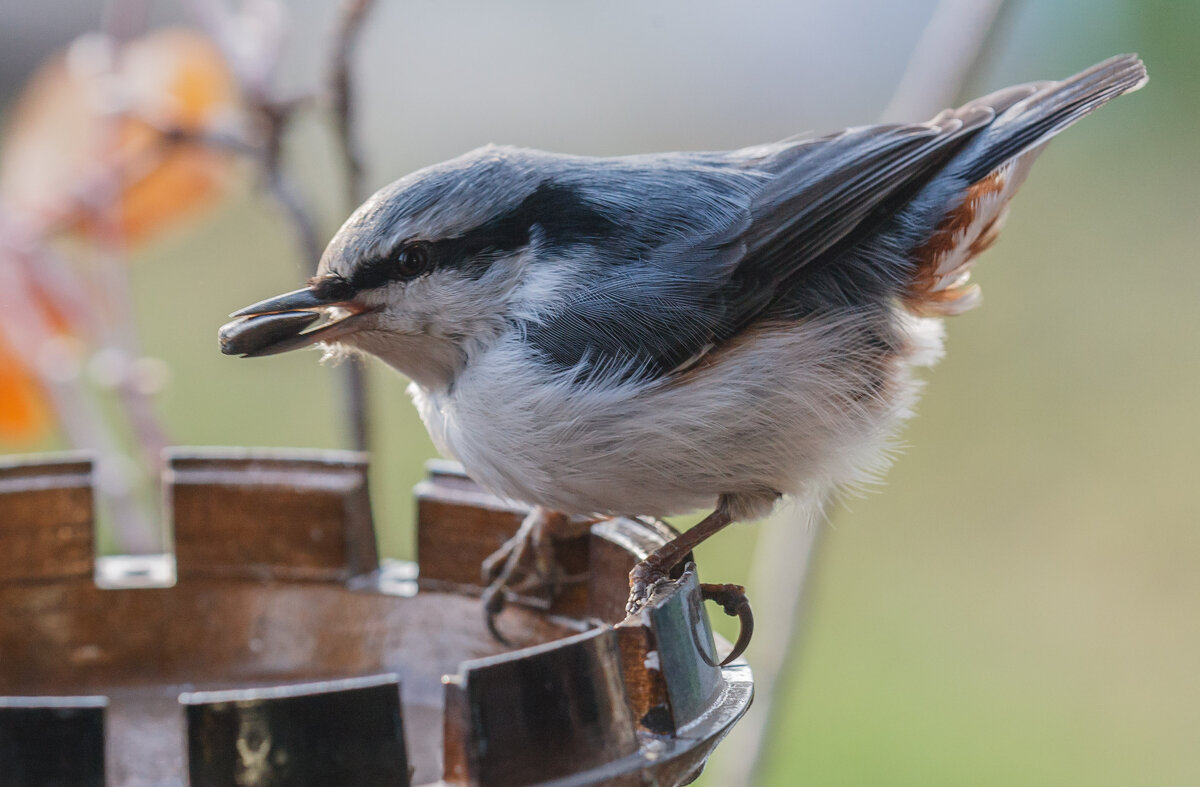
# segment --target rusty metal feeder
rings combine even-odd
[[[175,542],[173,555],[94,557],[92,463],[79,455],[0,463],[0,783],[7,785],[103,785],[127,787],[182,785],[674,785],[688,783],[751,702],[752,678],[744,661],[716,667],[728,645],[711,633],[694,571],[687,571],[637,618],[624,619],[625,576],[637,560],[672,536],[662,523],[625,519],[600,521],[584,536],[557,544],[556,556],[566,573],[586,573],[587,581],[569,587],[547,611],[510,606],[499,622],[517,648],[505,649],[487,634],[478,603],[479,562],[514,532],[524,512],[489,496],[450,464],[438,463],[417,490],[419,565],[378,559],[368,497],[366,457],[355,453],[180,449],[169,455],[163,485]]]

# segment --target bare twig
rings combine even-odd
[[[345,174],[346,202],[351,208],[366,198],[363,186],[363,168],[355,130],[354,87],[351,76],[351,60],[365,20],[373,5],[373,0],[346,0],[343,4],[335,37],[329,68],[329,82],[328,86],[330,105],[337,131],[337,137]]]
[[[302,102],[292,101],[285,104],[271,103],[252,107],[252,111],[260,118],[260,141],[253,141],[227,133],[194,131],[176,128],[158,128],[168,144],[197,144],[232,153],[251,161],[259,168],[263,187],[284,211],[298,247],[305,261],[305,270],[314,273],[322,251],[318,230],[311,211],[297,188],[282,167],[282,138],[290,113]],[[151,122],[139,117],[144,122]]]
[[[194,17],[221,49],[235,76],[250,120],[246,138],[223,134],[194,135],[179,130],[163,129],[172,140],[197,141],[234,152],[254,162],[259,170],[263,188],[283,210],[309,274],[315,272],[322,248],[313,211],[286,173],[284,167],[284,138],[296,113],[310,102],[308,96],[282,98],[276,95],[274,79],[281,57],[285,26],[286,6],[273,0],[243,6],[240,13],[234,13],[220,0],[188,0]],[[247,42],[247,30],[253,31],[253,41]]]
[[[352,209],[365,199],[363,169],[355,127],[354,87],[352,77],[351,60],[365,20],[374,0],[345,0],[342,6],[328,71],[328,96],[343,166],[347,210]],[[368,397],[364,368],[360,360],[353,359],[344,366],[344,386],[353,447],[361,452],[369,449],[369,422]]]
[[[106,386],[115,391],[139,451],[144,477],[155,479],[160,477],[163,452],[169,442],[154,412],[152,403],[132,381],[132,363],[140,354],[140,344],[136,328],[127,265],[127,246],[119,215],[124,184],[156,168],[162,160],[163,150],[151,150],[132,156],[115,156],[111,165],[103,167],[88,191],[78,195],[86,214],[93,223],[94,240],[89,267],[94,278],[89,293],[103,301],[105,319],[100,320],[101,332],[91,335],[95,345],[103,349],[92,358]],[[104,149],[118,152],[123,118],[118,114],[108,114],[103,119]],[[123,5],[133,7],[138,3],[114,2],[113,7]]]
[[[760,531],[750,574],[755,586],[769,590],[756,600],[756,615],[760,619],[754,660],[756,705],[733,731],[715,762],[713,783],[731,787],[748,787],[759,781],[766,741],[775,727],[780,677],[799,647],[805,624],[804,592],[817,555],[822,522],[809,520],[809,512],[824,506],[798,506],[798,514],[786,518],[799,521],[773,521]],[[884,121],[919,121],[952,103],[980,61],[1006,0],[942,0],[931,18],[882,117]]]
[[[322,247],[314,219],[300,192],[281,171],[265,172],[265,185],[270,194],[283,210],[287,217],[296,242],[305,260],[305,269],[310,273],[315,272],[322,252]]]
[[[237,22],[219,0],[190,0],[194,14],[226,53],[235,70],[254,123],[253,142],[216,137],[203,140],[210,144],[227,147],[255,161],[261,171],[265,188],[285,212],[310,273],[315,272],[322,251],[314,215],[300,191],[288,179],[283,164],[283,140],[297,109],[307,103],[307,98],[288,100],[275,97],[270,82],[278,62],[283,6],[273,2],[264,4],[262,14],[271,23],[258,25],[266,29],[262,55],[247,57],[237,42]],[[363,23],[373,4],[372,0],[346,0],[341,7],[326,75],[325,98],[335,125],[336,141],[343,168],[347,209],[355,207],[364,197],[362,164],[357,147],[351,62]],[[353,360],[344,366],[346,405],[352,444],[358,451],[367,449],[369,432],[366,384],[360,362]]]
[[[304,103],[304,99],[280,100],[260,95],[249,107],[258,125],[260,145],[255,158],[261,169],[265,188],[285,211],[305,261],[308,273],[315,273],[320,257],[322,248],[313,214],[299,190],[294,187],[283,168],[283,140],[297,109]]]
[[[124,184],[156,169],[175,144],[203,144],[238,154],[256,163],[265,189],[283,209],[309,271],[315,270],[321,252],[320,235],[312,212],[284,169],[284,138],[298,109],[311,104],[309,97],[279,99],[272,89],[284,35],[286,7],[276,0],[260,0],[232,13],[222,0],[190,0],[196,15],[221,47],[237,78],[250,123],[235,133],[160,128],[162,144],[119,156],[116,138],[119,125],[132,118],[117,112],[104,119],[114,155],[86,176],[56,210],[20,218],[0,212],[0,273],[8,285],[0,300],[8,306],[0,332],[17,349],[22,363],[39,379],[67,437],[74,445],[98,452],[101,497],[114,516],[114,526],[123,550],[138,552],[162,546],[148,506],[135,493],[129,463],[83,372],[89,367],[98,384],[115,392],[149,478],[157,478],[166,437],[152,406],[140,353],[124,261],[125,245],[116,210]],[[347,199],[356,203],[362,196],[362,169],[354,144],[352,85],[349,64],[370,1],[346,2],[336,33],[328,87],[344,163]],[[59,231],[76,227],[84,216],[98,243],[89,265],[77,268],[61,261],[45,240]],[[128,41],[144,30],[148,7],[146,0],[108,0],[104,28],[114,42]],[[362,449],[366,443],[365,393],[360,369],[350,369],[350,410],[354,444]],[[67,320],[71,336],[86,337],[87,342],[55,338],[52,314]],[[48,353],[62,362],[47,365],[42,356]]]

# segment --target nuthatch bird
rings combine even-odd
[[[967,280],[974,258],[995,240],[1009,202],[1047,140],[1111,99],[1146,83],[1146,69],[1134,55],[1110,59],[1066,80],[1014,86],[941,113],[925,124],[861,126],[818,138],[796,138],[735,151],[589,158],[491,145],[409,175],[380,190],[355,212],[332,239],[309,286],[244,308],[220,332],[221,349],[228,354],[259,357],[319,342],[328,355],[373,354],[411,379],[410,393],[435,444],[490,492],[536,506],[521,534],[491,566],[493,602],[514,579],[511,568],[547,537],[542,530],[573,515],[617,514],[663,516],[713,508],[707,518],[646,558],[631,574],[630,611],[635,611],[693,548],[732,521],[762,518],[785,494],[818,511],[833,491],[875,478],[886,465],[888,442],[917,399],[913,368],[934,363],[943,349],[941,318],[976,306],[980,291]]]

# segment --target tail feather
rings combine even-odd
[[[1040,83],[1021,87],[1037,87],[1035,91],[999,111],[996,119],[972,141],[958,158],[963,176],[969,184],[985,177],[1002,164],[1035,146],[1040,146],[1083,117],[1119,95],[1138,89],[1146,83],[1147,75],[1144,65],[1136,55],[1118,55],[1060,82]],[[998,97],[1020,88],[1011,88],[992,95]]]
[[[994,242],[1006,216],[1009,204],[1042,148],[1053,136],[1118,95],[1140,88],[1147,80],[1144,64],[1134,55],[1121,55],[1102,62],[1062,82],[1032,83],[1002,90],[965,105],[991,107],[996,113],[995,119],[957,155],[947,171],[966,185],[959,197],[946,213],[929,239],[911,253],[916,268],[904,300],[911,311],[920,315],[947,316],[967,310],[979,302],[979,287],[968,282],[973,260]]]

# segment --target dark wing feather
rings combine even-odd
[[[529,341],[553,365],[583,374],[643,379],[661,376],[685,366],[763,316],[803,313],[797,305],[818,295],[836,302],[872,297],[869,285],[901,286],[900,278],[913,276],[911,253],[963,199],[968,187],[1009,160],[1042,143],[1106,101],[1145,83],[1145,69],[1134,55],[1107,60],[1066,80],[1010,87],[940,114],[927,124],[864,126],[815,140],[793,141],[727,154],[697,154],[689,160],[714,178],[713,168],[725,167],[731,188],[745,188],[745,181],[735,182],[738,173],[755,172],[755,188],[739,211],[722,214],[707,232],[691,226],[687,241],[665,241],[635,261],[623,259],[599,274],[597,283],[526,329]],[[621,232],[671,223],[631,196]],[[702,199],[681,189],[677,200]],[[599,189],[612,192],[612,184],[600,176]],[[645,183],[677,182],[665,176]]]
[[[711,348],[725,332],[726,310],[721,291],[726,278],[705,278],[697,272],[699,265],[691,271],[671,271],[648,265],[622,265],[602,275],[584,291],[578,293],[548,315],[524,325],[525,340],[558,370],[575,369],[581,376],[626,379],[656,378],[688,363]],[[713,269],[730,266],[719,257],[737,257],[729,248],[712,251],[707,259]]]
[[[1036,145],[1041,145],[1083,117],[1117,96],[1140,88],[1147,80],[1146,68],[1136,56],[1127,54],[1112,57],[1062,81],[1036,83],[1020,87],[1035,88],[1017,102],[998,110],[997,122],[977,138],[964,153],[963,161],[966,165],[961,176],[968,182],[973,182],[987,175],[1002,164]]]
[[[944,113],[927,125],[875,126],[852,129],[808,146],[791,157],[751,207],[752,221],[741,239],[746,249],[732,278],[738,300],[730,305],[729,336],[740,330],[814,267],[871,234],[946,165],[947,161],[994,117],[992,109],[984,105],[969,105],[960,110]]]
[[[738,216],[699,239],[665,242],[640,261],[613,266],[599,275],[596,284],[572,297],[555,312],[525,326],[527,340],[555,367],[577,369],[581,374],[643,379],[670,373],[740,331],[757,316],[812,263],[845,243],[852,243],[937,172],[970,135],[988,123],[993,113],[984,106],[944,114],[931,124],[863,127],[823,138],[780,145],[767,152],[696,157],[696,166],[710,168],[719,161],[732,173],[757,170],[759,185]],[[653,216],[633,216],[632,221],[651,221]]]

